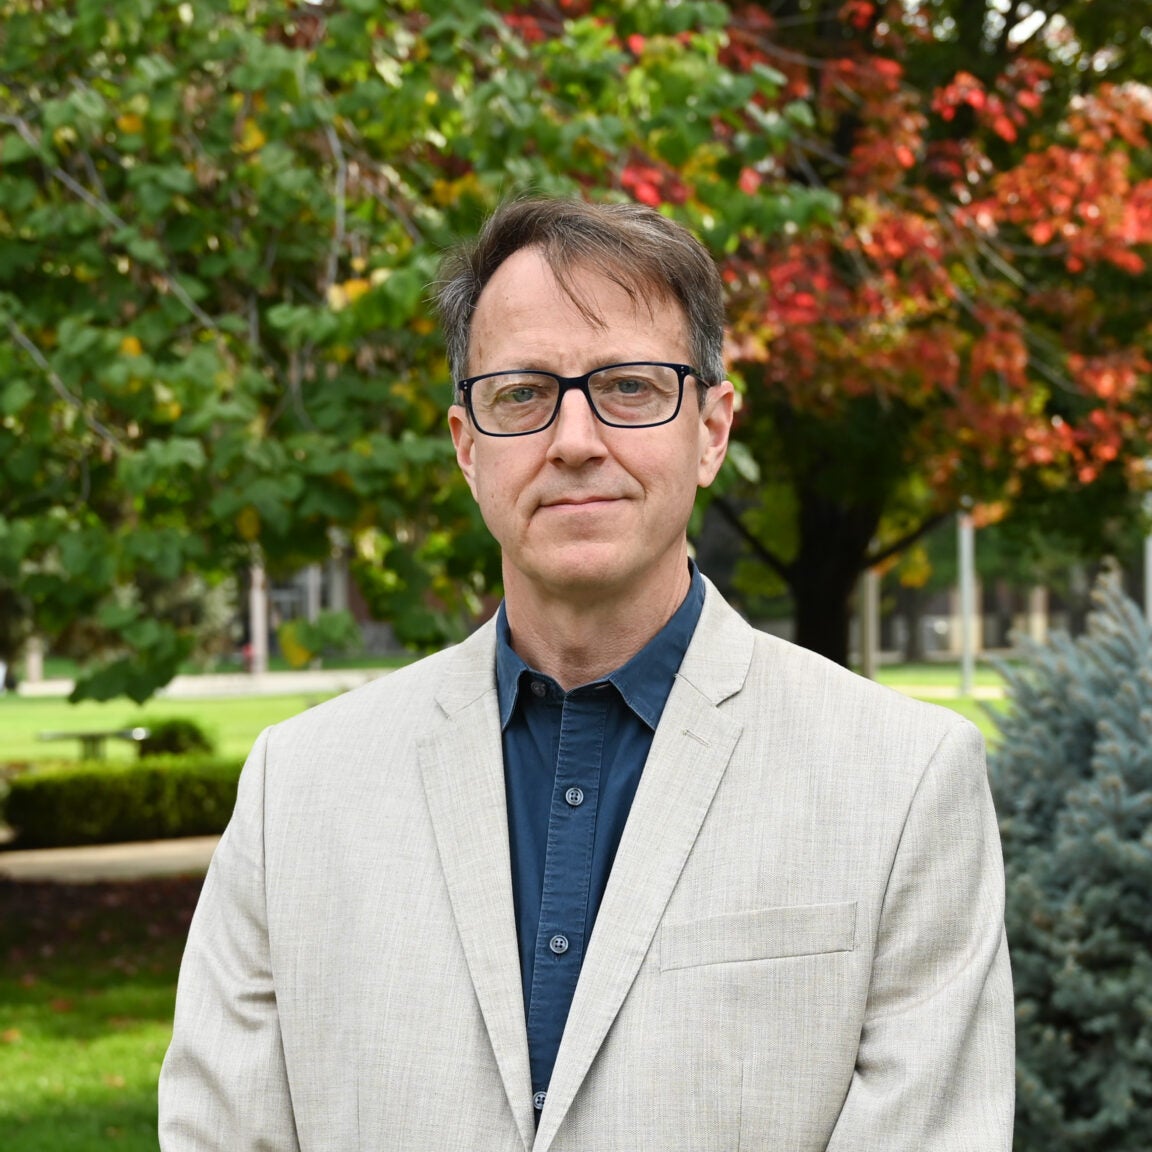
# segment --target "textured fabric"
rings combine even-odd
[[[497,615],[496,665],[509,826],[512,879],[534,1105],[542,1108],[585,952],[652,739],[703,606],[704,580],[692,563],[689,593],[668,622],[639,653],[605,678],[565,692],[555,680],[529,668],[513,649],[503,603]]]
[[[235,813],[210,869],[181,970],[174,1035],[160,1080],[161,1142],[164,1152],[286,1150],[445,1152],[737,1152],[1008,1152],[1012,1133],[1013,1007],[1002,923],[1003,874],[978,731],[956,714],[904,698],[747,626],[708,585],[704,610],[655,735],[588,948],[538,1129],[534,1128],[513,902],[491,625],[456,647],[276,726],[260,738],[244,770]]]

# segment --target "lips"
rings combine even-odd
[[[540,506],[554,508],[561,507],[576,507],[613,502],[619,497],[611,496],[596,495],[590,496],[568,497],[542,501]]]

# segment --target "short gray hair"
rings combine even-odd
[[[472,318],[482,292],[500,265],[520,249],[537,249],[562,288],[584,316],[596,324],[603,321],[571,286],[571,272],[587,268],[619,285],[636,303],[672,300],[681,305],[687,321],[690,351],[705,386],[719,383],[724,377],[723,348],[725,319],[722,282],[711,255],[687,229],[647,207],[636,203],[592,203],[573,198],[532,198],[506,202],[489,217],[476,239],[447,252],[434,291],[454,381],[467,377]]]

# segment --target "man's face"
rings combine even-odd
[[[459,463],[489,528],[502,548],[505,586],[510,598],[526,595],[588,601],[598,598],[668,596],[683,588],[686,553],[685,532],[698,485],[709,485],[723,460],[732,416],[732,386],[726,382],[709,389],[702,412],[690,377],[679,414],[668,424],[647,428],[615,428],[600,423],[579,391],[568,391],[553,424],[537,434],[499,439],[476,432],[462,406],[453,406],[448,416]],[[515,252],[497,270],[480,297],[471,328],[469,375],[513,369],[537,369],[572,377],[612,363],[643,361],[692,363],[685,317],[675,302],[633,303],[623,289],[592,271],[575,271],[573,289],[604,322],[590,324],[559,286],[549,268],[534,249]]]

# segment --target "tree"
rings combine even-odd
[[[1139,302],[1149,285],[1146,261],[1152,245],[1152,174],[1148,146],[1152,91],[1135,83],[1101,82],[1093,61],[1120,68],[1108,46],[1131,10],[1108,23],[1094,5],[1063,5],[1061,21],[1026,19],[1023,5],[932,3],[794,3],[734,6],[727,60],[776,66],[789,77],[780,99],[805,100],[812,118],[782,159],[748,165],[741,177],[750,184],[785,177],[837,192],[844,210],[834,223],[802,235],[774,234],[739,248],[726,259],[733,300],[733,359],[748,389],[740,433],[760,467],[758,479],[716,506],[744,535],[753,554],[793,594],[799,641],[845,663],[851,593],[860,572],[899,552],[967,500],[1052,518],[1097,549],[1109,545],[1109,532],[1132,515],[1147,479],[1140,460],[1150,429],[1148,324]]]
[[[832,200],[822,189],[750,194],[729,179],[730,160],[715,131],[745,124],[747,104],[775,100],[774,73],[723,65],[725,9],[716,3],[579,5],[500,13],[464,0],[336,0],[292,10],[260,0],[188,3],[0,0],[0,657],[11,658],[30,629],[90,659],[75,696],[148,695],[172,676],[194,641],[196,599],[179,595],[182,580],[217,580],[259,557],[275,571],[323,557],[337,528],[350,540],[364,594],[410,643],[432,645],[459,628],[497,577],[496,556],[456,470],[442,422],[451,391],[425,296],[440,250],[509,193],[602,190],[675,199],[681,172],[718,215],[713,238],[817,216]]]
[[[259,555],[275,570],[325,555],[334,528],[348,537],[367,599],[413,644],[434,644],[461,626],[496,580],[496,557],[454,468],[440,422],[450,391],[423,293],[445,243],[472,230],[501,196],[526,189],[633,197],[684,219],[722,260],[732,299],[732,360],[747,392],[731,493],[721,504],[763,561],[792,588],[803,642],[845,659],[847,598],[859,570],[903,546],[966,496],[1046,509],[1089,484],[1113,512],[1143,480],[1128,464],[1129,448],[1147,435],[1147,327],[1137,308],[1150,221],[1145,89],[1097,83],[1097,64],[1121,82],[1144,59],[1091,4],[1070,5],[1019,45],[978,5],[789,2],[769,6],[581,0],[478,6],[466,0],[332,0],[290,12],[262,1],[167,5],[131,0],[110,12],[95,0],[60,6],[0,0],[0,380],[0,643],[9,657],[28,628],[102,658],[78,684],[78,695],[147,694],[171,675],[191,645],[197,609],[179,581],[216,580]]]
[[[1007,888],[1006,923],[1012,955],[1017,1004],[1018,1081],[1016,1147],[1021,1152],[1058,1148],[1088,1152],[1120,1152],[1145,1148],[1152,1115],[1152,1012],[1147,995],[1152,975],[1152,824],[1152,632],[1114,580],[1099,585],[1087,634],[1076,641],[1058,635],[1046,648],[1031,648],[1025,663],[1006,673],[1012,707],[1000,717],[1001,739],[991,766],[1005,849]]]

